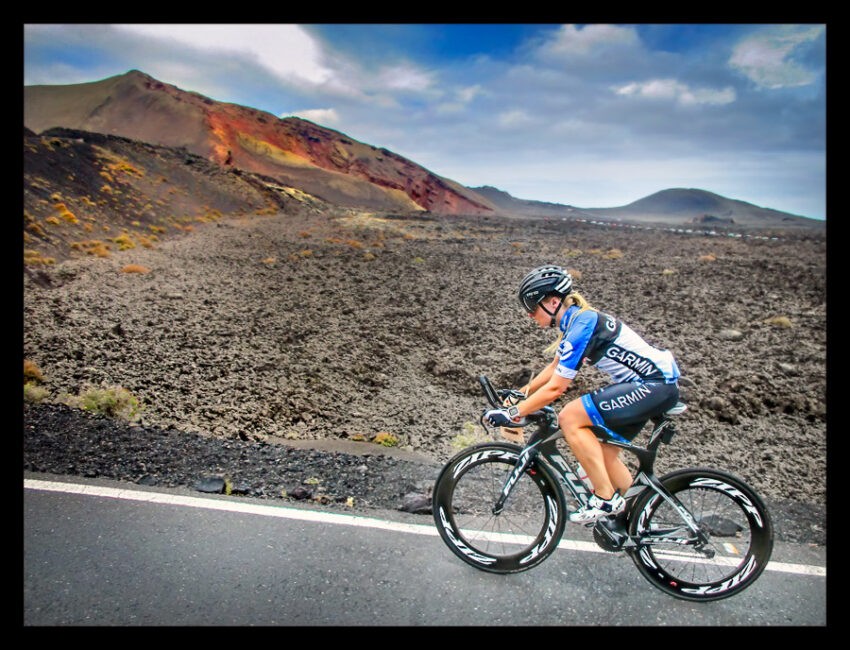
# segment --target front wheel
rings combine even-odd
[[[773,547],[773,528],[769,514],[761,498],[742,480],[728,473],[709,469],[685,469],[665,475],[660,479],[665,488],[687,509],[704,536],[702,540],[697,539],[690,531],[676,508],[658,493],[648,490],[637,499],[632,510],[629,532],[638,542],[638,548],[628,552],[643,576],[658,588],[678,598],[694,601],[719,600],[740,593],[758,578],[768,563]]]
[[[545,467],[532,463],[515,483],[502,511],[494,514],[494,507],[509,475],[516,466],[521,448],[509,443],[483,443],[471,447],[454,456],[444,467],[435,484],[433,496],[433,512],[436,525],[443,540],[460,559],[476,568],[493,573],[511,573],[526,570],[540,563],[556,549],[564,530],[567,514],[562,493],[555,479]]]

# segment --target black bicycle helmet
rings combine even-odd
[[[541,301],[551,295],[558,295],[562,300],[571,293],[573,281],[570,273],[561,267],[553,265],[540,266],[528,273],[521,283],[518,294],[519,300],[524,309],[529,313],[533,313]],[[555,312],[549,312],[546,308],[541,308],[554,319]]]

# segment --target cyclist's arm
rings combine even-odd
[[[566,378],[554,372],[550,372],[548,380],[539,388],[531,393],[529,397],[518,404],[520,416],[523,417],[540,409],[550,404],[560,397],[569,387],[573,379]]]
[[[528,397],[534,393],[548,382],[558,364],[559,360],[557,353],[551,363],[547,365],[544,369],[533,378],[523,387],[519,390]]]

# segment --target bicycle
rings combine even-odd
[[[713,601],[736,595],[754,583],[764,570],[773,551],[773,527],[768,510],[759,495],[741,479],[724,471],[706,468],[681,469],[656,478],[653,467],[661,443],[669,444],[677,431],[672,420],[688,408],[682,402],[652,420],[653,427],[646,447],[606,439],[600,429],[595,429],[598,438],[634,454],[638,463],[633,483],[624,496],[627,503],[624,513],[592,522],[594,541],[605,551],[626,553],[649,582],[671,596],[690,601]],[[458,453],[445,464],[435,483],[432,500],[434,520],[441,537],[458,558],[477,569],[502,574],[524,571],[540,564],[557,549],[568,521],[567,494],[577,508],[588,501],[593,487],[578,477],[576,466],[556,447],[561,435],[555,410],[548,406],[526,417],[526,425],[537,424],[524,446],[500,441],[478,443]],[[508,397],[525,397],[513,390],[495,390],[486,375],[478,379],[491,406],[499,409]],[[481,424],[489,431],[482,414]]]

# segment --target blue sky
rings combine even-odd
[[[672,187],[700,188],[732,198],[812,218],[826,219],[826,26],[822,24],[589,24],[585,25],[473,24],[233,24],[33,24],[24,26],[24,84],[69,84],[93,81],[137,69],[167,83],[223,101],[254,107],[282,117],[296,114],[371,145],[385,147],[437,173],[471,187],[489,184],[520,198],[588,207],[616,207]]]

